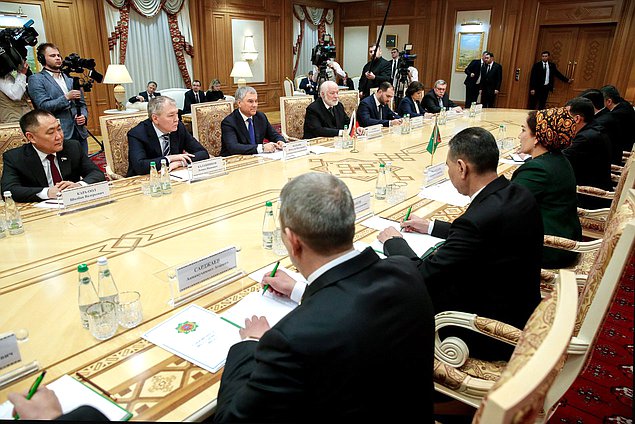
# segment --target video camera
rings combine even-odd
[[[325,67],[328,60],[335,58],[336,54],[336,46],[332,45],[332,40],[331,35],[325,33],[322,38],[322,42],[314,47],[312,51],[311,58],[312,64],[318,67]]]
[[[397,64],[400,75],[408,75],[408,68],[414,65],[414,61],[418,55],[410,53],[413,47],[412,44],[405,44],[403,51],[399,52],[399,59]]]
[[[30,20],[21,27],[15,28],[8,28],[0,31],[0,77],[4,77],[11,72],[18,69],[27,57],[27,46],[36,46],[38,33],[32,26],[34,21]]]
[[[90,92],[94,82],[101,83],[103,80],[103,75],[94,70],[96,64],[94,59],[86,59],[82,58],[76,53],[72,53],[64,59],[62,63],[61,72],[73,78],[73,89],[77,90],[82,89],[86,92]],[[71,76],[70,73],[77,73],[82,75],[80,76]],[[87,68],[88,74],[84,73]]]

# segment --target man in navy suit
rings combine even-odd
[[[541,60],[533,65],[530,74],[530,109],[534,109],[541,110],[545,108],[549,93],[553,91],[554,85],[554,76],[566,83],[570,83],[574,80],[568,78],[559,72],[555,63],[549,61],[550,51],[543,51],[541,54]]]
[[[160,92],[156,92],[157,87],[157,83],[154,81],[149,81],[147,85],[146,91],[140,93],[136,96],[132,96],[129,100],[130,103],[141,102],[148,102],[154,98],[161,96]]]
[[[161,169],[161,159],[166,159],[170,170],[186,166],[188,162],[203,160],[209,158],[208,152],[186,129],[184,125],[178,118],[178,110],[175,102],[171,97],[161,96],[151,100],[148,105],[148,114],[149,118],[141,122],[128,132],[128,148],[129,166],[127,176],[144,175],[149,174],[150,168],[150,162],[155,162],[157,169]]]
[[[11,191],[13,199],[18,202],[35,202],[56,197],[59,192],[69,188],[74,188],[98,182],[105,181],[104,173],[97,167],[82,149],[78,141],[70,139],[64,141],[64,135],[59,121],[54,115],[41,109],[36,109],[22,116],[20,120],[20,127],[28,142],[19,147],[6,151],[3,155],[4,168],[1,181],[2,191]]]
[[[484,108],[493,108],[502,83],[502,66],[494,61],[494,56],[492,52],[487,52],[483,55],[484,65],[481,71],[481,78],[479,90],[481,94],[481,102]]]
[[[36,109],[42,109],[51,113],[60,120],[64,136],[68,139],[77,139],[86,153],[88,152],[88,144],[86,140],[88,136],[86,125],[88,117],[88,113],[83,93],[79,90],[73,89],[73,80],[61,72],[62,64],[62,58],[58,48],[49,42],[38,45],[37,52],[37,59],[43,66],[42,72],[29,76],[28,83],[28,93]]]
[[[490,52],[484,51],[481,59],[472,60],[465,70],[466,78],[464,82],[466,86],[466,92],[465,109],[470,108],[471,104],[477,101],[479,93],[479,88],[481,77],[481,73],[484,63],[483,57]]]
[[[322,83],[319,91],[320,97],[308,106],[306,110],[304,125],[304,139],[319,137],[331,137],[343,135],[343,130],[344,126],[349,124],[350,119],[345,110],[343,105],[339,102],[339,87],[334,81],[326,81]]]
[[[307,95],[311,95],[314,96],[317,94],[316,85],[314,81],[313,80],[313,71],[309,71],[308,76],[302,79],[299,85],[299,89],[304,90],[304,91]]]
[[[399,120],[402,118],[390,109],[389,105],[394,96],[394,88],[390,82],[382,82],[379,87],[376,93],[364,98],[359,104],[357,114],[360,126],[365,127],[380,124],[386,127],[390,126],[388,121],[396,119]]]
[[[227,156],[239,154],[271,153],[282,149],[285,143],[284,138],[270,124],[265,114],[257,111],[258,105],[258,96],[256,90],[248,85],[237,89],[235,96],[238,108],[222,120],[221,127],[222,135],[221,156]],[[265,138],[269,142],[264,142]]]
[[[201,84],[200,80],[193,80],[192,84],[192,88],[185,93],[184,98],[184,104],[183,113],[191,113],[191,108],[192,104],[202,103],[206,102],[206,95],[204,91],[201,91]]]
[[[435,113],[439,113],[442,107],[447,109],[452,108],[458,112],[462,110],[460,106],[457,106],[454,102],[450,100],[447,91],[447,82],[443,80],[437,80],[434,85],[433,89],[426,93],[423,99],[424,108],[426,112]]]
[[[597,122],[605,128],[611,142],[611,160],[613,164],[622,165],[623,151],[632,151],[635,138],[635,112],[632,105],[622,97],[614,85],[607,85],[599,88],[604,98],[604,105],[607,112],[597,117]]]

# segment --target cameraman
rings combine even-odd
[[[17,73],[15,77],[10,73],[0,79],[0,122],[5,123],[15,122],[19,121],[20,117],[32,109],[27,100],[28,96],[26,96],[27,80],[26,75],[28,71],[29,67],[28,63],[24,60],[18,68]]]
[[[41,43],[37,49],[37,59],[43,65],[43,69],[40,73],[34,74],[28,79],[28,92],[36,109],[43,109],[53,114],[60,122],[63,132],[67,138],[79,140],[84,152],[88,153],[88,145],[87,140],[88,132],[85,126],[87,122],[88,113],[85,100],[82,91],[73,89],[73,79],[62,73],[62,58],[58,48],[52,43]]]

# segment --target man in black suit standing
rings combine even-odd
[[[627,101],[621,97],[615,86],[607,85],[600,88],[604,98],[605,108],[609,111],[597,118],[597,122],[604,127],[608,134],[611,141],[611,163],[618,165],[623,165],[623,151],[632,151],[635,138],[635,112],[632,105]]]
[[[243,340],[230,348],[222,376],[214,422],[410,422],[414,416],[422,423],[432,423],[434,317],[424,281],[412,262],[403,256],[381,260],[370,247],[361,252],[354,250],[355,218],[353,199],[346,185],[336,177],[323,173],[309,173],[298,176],[285,185],[281,193],[280,225],[283,239],[292,263],[308,282],[296,282],[280,269],[273,278],[266,276],[263,280],[275,294],[302,303],[270,329],[265,317],[248,318],[239,333]],[[377,407],[377,373],[382,373],[381,385],[391,389],[382,390],[381,398],[386,407]],[[407,390],[415,381],[418,390]]]
[[[317,93],[316,87],[316,83],[313,80],[313,76],[314,72],[309,70],[308,75],[308,76],[302,79],[299,85],[299,89],[304,90],[305,94],[315,96]]]
[[[20,120],[20,127],[28,142],[21,146],[7,151],[3,155],[3,162],[4,166],[1,180],[2,192],[11,191],[13,199],[18,202],[34,202],[56,197],[59,192],[69,188],[84,186],[94,183],[105,181],[105,175],[88,157],[77,140],[64,140],[64,135],[59,120],[52,114],[41,109],[36,109],[22,116]]]
[[[363,68],[361,77],[360,77],[358,90],[360,93],[360,98],[369,97],[371,88],[379,87],[382,82],[391,82],[391,62],[381,57],[381,47],[377,46],[377,51],[375,56],[375,45],[371,45],[369,48],[369,55],[371,59]]]
[[[471,61],[464,71],[467,76],[464,82],[466,86],[466,94],[465,107],[466,109],[470,108],[471,104],[477,102],[482,71],[484,64],[484,56],[490,52],[484,51],[481,59],[476,59]]]
[[[533,65],[530,74],[530,109],[540,110],[545,109],[547,100],[549,93],[553,91],[554,87],[554,76],[562,81],[570,84],[573,80],[568,78],[559,72],[555,63],[549,61],[550,51],[543,51],[541,54],[541,60]]]
[[[130,103],[141,102],[148,102],[156,97],[161,96],[160,92],[156,92],[157,87],[157,83],[154,81],[149,81],[147,85],[146,91],[140,92],[137,96],[133,96],[128,100]]]
[[[202,103],[206,102],[206,97],[205,93],[201,89],[201,84],[200,80],[193,80],[192,85],[192,89],[188,90],[184,96],[184,104],[183,113],[191,113],[191,108],[192,104]]]
[[[235,96],[238,107],[221,122],[222,139],[221,156],[228,156],[238,154],[272,153],[283,148],[285,143],[284,137],[277,132],[270,124],[265,114],[257,111],[258,105],[258,96],[256,90],[248,85],[237,89]]]
[[[148,107],[148,114],[149,118],[141,122],[128,132],[129,166],[127,176],[146,175],[150,173],[150,162],[155,162],[158,171],[161,167],[161,159],[166,159],[170,170],[186,166],[190,162],[208,159],[209,155],[207,151],[186,129],[184,125],[178,118],[178,110],[175,102],[171,97],[161,96],[150,100]]]
[[[334,82],[330,81],[326,81],[322,83],[319,91],[320,97],[308,106],[305,113],[304,130],[304,138],[327,137],[342,136],[344,126],[349,124],[349,116],[347,115],[343,105],[339,101],[339,86]]]
[[[435,113],[439,113],[443,107],[446,109],[451,108],[458,112],[462,112],[462,108],[449,99],[449,96],[447,92],[447,82],[443,80],[437,80],[434,85],[433,89],[426,93],[423,99],[423,105],[426,112]]]
[[[402,233],[393,228],[384,229],[377,238],[384,243],[384,252],[390,257],[397,255],[407,256],[417,264],[431,297],[436,313],[449,310],[460,311],[495,319],[523,328],[528,318],[540,301],[540,270],[543,240],[543,230],[541,214],[533,194],[524,187],[511,183],[503,176],[497,175],[499,153],[494,137],[485,129],[473,127],[461,131],[450,140],[446,163],[450,180],[458,192],[471,198],[470,204],[465,212],[451,223],[437,220],[429,221],[413,215],[400,224],[407,231],[418,232],[446,239],[435,253],[418,257],[403,238]],[[471,357],[492,360],[508,360],[513,347],[463,329],[452,329],[449,333],[467,342]],[[499,275],[514,275],[514,283],[492,277],[492,273]]]
[[[481,78],[479,90],[481,94],[481,102],[484,108],[491,108],[495,107],[495,101],[500,89],[502,81],[502,66],[494,61],[494,54],[488,51],[483,56],[484,65],[481,71]]]
[[[357,114],[359,125],[363,127],[380,124],[385,127],[388,127],[391,120],[399,120],[402,118],[391,110],[389,105],[394,96],[394,89],[391,83],[387,82],[382,82],[376,93],[363,99],[359,104]]]

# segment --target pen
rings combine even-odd
[[[407,212],[403,221],[404,221],[408,220],[411,213],[412,206],[410,206],[407,211]],[[403,231],[403,227],[401,230]]]
[[[26,397],[26,400],[30,400],[36,392],[44,377],[46,373],[46,370],[44,370],[33,383]],[[14,419],[18,420],[20,418],[18,413],[14,417]]]
[[[270,272],[270,277],[274,277],[279,266],[280,262],[279,260],[275,265],[271,273]],[[266,284],[263,289],[262,295],[266,294],[265,293],[269,288],[269,284]]]

